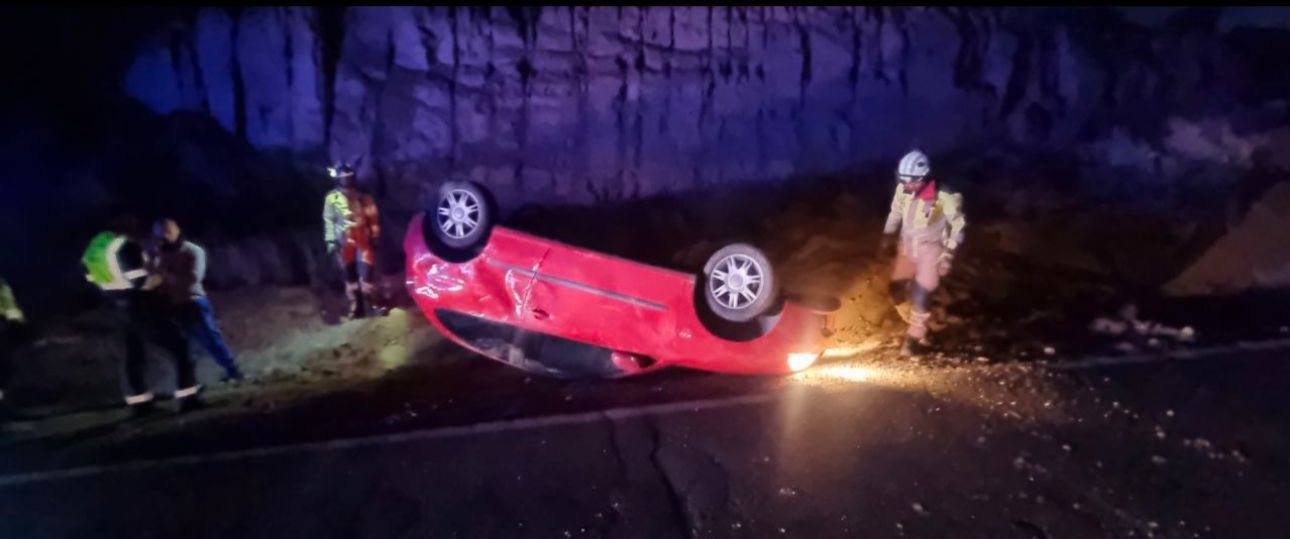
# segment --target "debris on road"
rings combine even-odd
[[[1089,328],[1096,333],[1118,336],[1131,332],[1135,335],[1149,337],[1162,336],[1185,342],[1189,342],[1195,339],[1195,330],[1190,326],[1185,326],[1181,328],[1170,327],[1156,322],[1142,320],[1137,317],[1138,310],[1136,304],[1130,303],[1121,309],[1118,319],[1103,317],[1095,318]]]
[[[393,426],[411,421],[417,418],[418,414],[413,410],[410,403],[405,402],[402,410],[394,414],[387,416],[382,422],[387,426]]]

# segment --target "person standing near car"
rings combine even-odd
[[[151,340],[166,350],[174,363],[177,380],[174,396],[182,413],[204,407],[187,343],[158,289],[162,279],[149,271],[150,264],[145,244],[147,235],[134,218],[119,220],[110,230],[99,233],[91,241],[80,260],[87,273],[86,278],[103,292],[113,310],[125,339],[125,370],[128,393],[125,398],[126,404],[136,416],[148,415],[155,410],[155,396],[149,389],[146,378],[146,340]]]
[[[927,325],[931,315],[928,304],[930,296],[937,288],[941,279],[949,273],[955,254],[963,241],[966,219],[962,209],[962,196],[931,177],[930,159],[922,152],[914,149],[900,160],[896,174],[898,182],[885,225],[880,251],[885,254],[898,237],[899,248],[891,277],[893,301],[901,301],[906,296],[911,306],[908,313],[898,305],[897,310],[909,325],[902,349],[905,354],[922,354],[927,348]]]
[[[187,335],[198,342],[225,371],[224,382],[240,381],[244,378],[216,323],[213,310],[202,284],[206,271],[206,253],[203,248],[187,239],[179,226],[173,219],[165,218],[154,223],[153,231],[157,246],[155,260],[156,271],[162,278],[160,289],[167,300],[175,318]]]
[[[334,256],[345,276],[345,289],[349,304],[351,318],[361,318],[373,310],[374,290],[371,280],[371,275],[375,262],[375,246],[380,234],[379,213],[373,198],[359,189],[354,168],[347,163],[338,163],[328,168],[329,176],[337,182],[337,187],[326,194],[323,213],[324,237],[329,255]]]
[[[8,386],[11,374],[13,349],[17,346],[18,336],[25,322],[25,317],[14,297],[11,289],[6,281],[0,276],[0,421],[7,415],[8,406],[5,400],[5,390]]]

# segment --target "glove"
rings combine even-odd
[[[164,282],[163,276],[154,273],[150,273],[145,280],[141,288],[143,290],[150,291],[161,287]]]
[[[880,257],[886,256],[886,254],[890,252],[895,243],[895,234],[884,234],[882,237],[878,247],[877,256]]]
[[[939,277],[945,277],[951,270],[954,254],[947,251],[942,254],[938,262],[937,269]]]

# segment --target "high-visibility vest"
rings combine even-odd
[[[966,223],[961,194],[947,189],[939,189],[934,200],[924,200],[911,193],[907,193],[900,187],[896,187],[890,210],[884,229],[884,233],[894,233],[898,230],[911,237],[936,233],[945,248],[953,252],[963,242]],[[912,221],[905,217],[912,213]]]
[[[0,318],[13,322],[24,322],[25,318],[14,297],[11,289],[7,283],[0,279]]]
[[[371,196],[356,190],[351,191],[343,188],[335,188],[326,195],[323,215],[324,223],[324,238],[327,243],[338,242],[355,242],[366,246],[379,235],[379,216],[377,208]]]
[[[87,271],[86,279],[105,291],[116,291],[134,288],[131,281],[147,276],[147,268],[123,268],[120,259],[121,250],[127,241],[127,237],[111,232],[101,232],[92,239],[81,260]]]

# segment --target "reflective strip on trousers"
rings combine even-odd
[[[188,388],[180,389],[175,391],[174,396],[176,399],[180,399],[196,395],[201,387],[200,385],[195,385]]]
[[[916,310],[911,314],[910,326],[906,335],[919,339],[923,339],[927,333],[927,323],[931,316],[931,312],[920,312]]]
[[[134,405],[141,404],[152,401],[155,395],[151,392],[147,392],[142,394],[136,395],[126,396],[125,401],[127,405]]]

